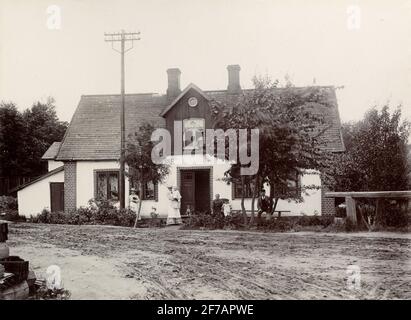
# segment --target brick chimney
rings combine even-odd
[[[228,87],[227,89],[229,94],[235,94],[240,93],[241,89],[240,82],[240,71],[241,69],[239,65],[229,65],[227,66],[228,74]]]
[[[169,68],[171,69],[167,69],[168,80],[167,97],[169,101],[171,101],[177,97],[181,92],[180,85],[180,78],[181,72],[179,68]]]

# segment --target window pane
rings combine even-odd
[[[234,182],[234,197],[237,198],[241,198],[242,192],[242,188],[241,183],[237,182]]]
[[[114,200],[118,200],[118,177],[117,173],[110,173],[109,178],[109,191],[110,193],[109,198]]]
[[[244,186],[245,190],[245,195],[244,193],[245,198],[251,198],[253,197],[254,187],[254,183],[252,182],[245,182]],[[233,182],[234,194],[234,198],[241,198],[242,196],[242,189],[241,182]]]
[[[202,148],[204,143],[203,142],[203,135],[205,127],[205,120],[200,118],[191,118],[183,120],[183,147],[188,148]]]
[[[183,147],[188,148],[194,148],[195,133],[190,129],[185,129],[183,135]]]
[[[155,186],[153,182],[151,181],[149,182],[147,182],[145,188],[145,199],[147,200],[151,200],[155,198]]]
[[[100,199],[107,199],[107,183],[106,174],[104,173],[98,173],[97,176],[97,198]]]

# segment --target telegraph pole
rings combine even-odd
[[[140,32],[125,32],[123,29],[121,32],[111,33],[104,33],[106,43],[111,41],[113,50],[120,53],[121,57],[121,98],[120,121],[121,132],[120,145],[120,178],[119,189],[120,209],[125,209],[125,68],[124,57],[125,53],[129,51],[133,48],[135,40],[140,40]],[[116,49],[114,46],[114,42],[120,42],[120,50]],[[131,47],[125,49],[125,44],[127,41],[131,41]]]

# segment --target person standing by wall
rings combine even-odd
[[[213,201],[213,206],[212,211],[213,209],[213,215],[216,217],[222,216],[224,215],[222,211],[223,203],[224,202],[220,199],[220,195],[216,193],[215,198]]]
[[[140,199],[135,188],[131,188],[130,193],[128,200],[129,201],[128,205],[129,209],[138,215],[138,212]],[[141,220],[141,218],[139,215],[138,220]]]
[[[271,197],[266,196],[265,191],[265,189],[262,189],[259,196],[257,204],[258,212],[258,219],[260,219],[263,212],[264,212],[267,214],[271,214],[272,206],[272,202],[270,198]]]
[[[168,197],[169,201],[168,214],[167,221],[167,225],[171,225],[180,224],[182,223],[182,221],[180,213],[181,199],[181,195],[176,186],[171,186],[173,187],[169,187]]]

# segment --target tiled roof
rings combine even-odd
[[[83,95],[76,110],[60,147],[56,160],[118,160],[120,155],[120,117],[121,95]],[[146,94],[126,94],[125,99],[126,137],[131,133],[135,132],[143,122],[150,122],[156,127],[165,127],[165,119],[159,115],[170,106],[166,95]],[[344,146],[341,134],[339,113],[334,87],[322,87],[325,91],[330,100],[332,106],[323,111],[312,105],[312,110],[317,110],[325,115],[324,131],[322,137],[327,149],[334,152],[344,151]],[[231,104],[237,99],[237,95],[228,94],[226,90],[202,91],[208,98]],[[294,88],[298,90],[305,88]],[[284,89],[274,89],[280,91]]]
[[[120,151],[120,117],[121,95],[89,95],[82,96],[62,143],[56,160],[115,160],[119,159]],[[125,96],[125,117],[126,137],[131,133],[135,132],[144,121],[150,122],[157,127],[163,127],[166,121],[159,115],[166,104],[166,97],[150,94],[131,94]]]
[[[50,160],[55,159],[56,155],[57,156],[61,143],[62,142],[53,142],[53,143],[42,156],[42,160]]]

